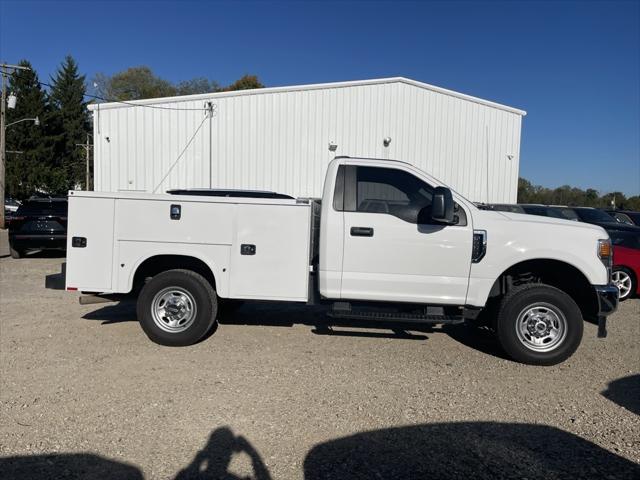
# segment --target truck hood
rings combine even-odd
[[[510,220],[517,222],[532,224],[542,224],[560,226],[564,226],[569,228],[584,229],[597,232],[602,232],[604,236],[601,238],[605,238],[608,236],[603,228],[596,225],[583,222],[560,219],[529,214],[525,214],[506,212],[496,212]]]

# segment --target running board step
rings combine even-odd
[[[337,310],[331,310],[326,314],[332,318],[360,320],[377,321],[383,321],[417,323],[452,324],[464,323],[464,319],[462,315],[450,315],[420,314],[396,312],[355,311]]]

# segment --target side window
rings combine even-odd
[[[579,217],[577,215],[572,209],[568,208],[564,208],[560,210],[562,211],[563,218],[575,221],[579,221]]]
[[[620,213],[613,214],[618,222],[619,220],[619,222],[631,225],[634,225],[630,218],[627,215]]]
[[[547,216],[560,219],[566,219],[566,218],[561,212],[551,208],[547,209],[546,210],[546,216]]]
[[[369,213],[389,214],[397,217],[407,222],[417,224],[419,213],[426,207],[430,207],[432,203],[433,188],[410,173],[397,169],[373,167],[357,167],[356,178],[356,192],[355,211]],[[466,216],[462,209],[458,207],[456,213],[459,218],[458,225],[466,225]]]

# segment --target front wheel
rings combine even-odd
[[[523,363],[535,365],[555,365],[569,358],[577,349],[581,341],[583,333],[583,320],[580,310],[572,298],[561,290],[547,285],[531,284],[515,288],[505,296],[500,305],[496,325],[499,342],[508,355],[515,360]]]
[[[192,271],[179,269],[164,271],[155,276],[145,284],[140,293],[137,303],[137,315],[143,329],[149,338],[156,343],[168,346],[187,346],[198,342],[214,327],[218,310],[216,293],[209,282],[202,276]]]

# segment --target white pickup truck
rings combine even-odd
[[[220,307],[242,300],[293,302],[310,304],[327,303],[329,316],[342,318],[443,324],[467,321],[481,323],[494,330],[503,348],[515,361],[549,366],[567,359],[579,346],[583,332],[583,318],[599,322],[599,336],[606,336],[605,318],[618,307],[618,289],[610,283],[612,251],[607,232],[593,225],[543,217],[482,210],[437,180],[405,162],[339,156],[329,164],[322,199],[296,199],[283,195],[249,191],[181,191],[170,194],[69,192],[66,289],[92,295],[83,299],[116,299],[123,294],[137,294],[137,316],[149,339],[164,345],[179,346],[197,343],[215,326]]]

